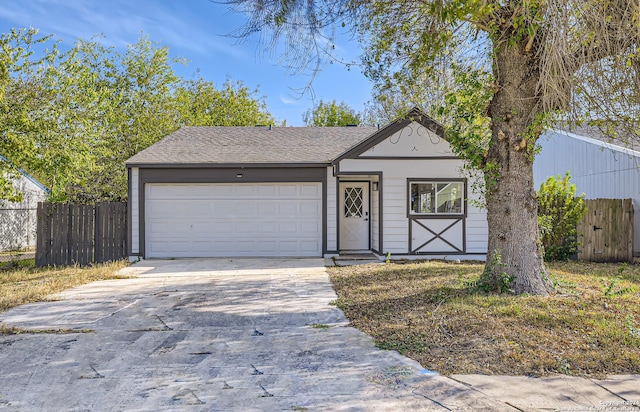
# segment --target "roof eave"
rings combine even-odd
[[[48,195],[49,193],[50,195],[50,190],[35,178],[28,173],[24,170],[22,168],[16,167],[5,157],[1,155],[0,156],[0,161],[6,162],[7,163],[27,179]]]
[[[140,168],[218,168],[298,168],[308,168],[327,167],[331,166],[331,161],[323,162],[307,162],[285,163],[265,163],[260,162],[256,163],[206,163],[156,163],[128,162],[126,164],[127,168],[137,167]]]
[[[560,129],[548,129],[548,132],[560,134],[579,140],[614,151],[620,152],[633,157],[640,157],[640,152],[629,148],[618,145],[612,142],[608,142],[572,132]]]

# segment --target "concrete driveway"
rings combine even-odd
[[[183,411],[254,410],[276,411],[281,410],[517,410],[494,396],[482,380],[461,384],[465,377],[455,380],[425,371],[420,365],[394,352],[377,350],[368,336],[348,326],[343,312],[328,303],[336,299],[321,259],[193,259],[142,261],[121,272],[133,278],[92,283],[60,294],[57,301],[25,305],[0,314],[0,322],[39,332],[0,336],[0,409],[32,411],[64,411],[177,410]],[[499,381],[497,390],[504,392],[505,381]],[[61,329],[70,329],[65,333],[53,333]]]

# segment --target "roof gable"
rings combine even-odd
[[[337,157],[334,164],[344,159],[371,158],[455,158],[450,145],[445,139],[443,127],[425,114],[418,108],[414,108],[408,114],[376,132],[371,136]]]

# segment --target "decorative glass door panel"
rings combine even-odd
[[[340,250],[369,250],[370,225],[369,216],[369,182],[340,182]]]

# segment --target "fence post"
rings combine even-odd
[[[38,267],[46,266],[51,252],[51,239],[49,235],[49,230],[50,222],[47,215],[49,204],[42,202],[38,202],[37,208],[36,237],[36,248],[35,265]]]

